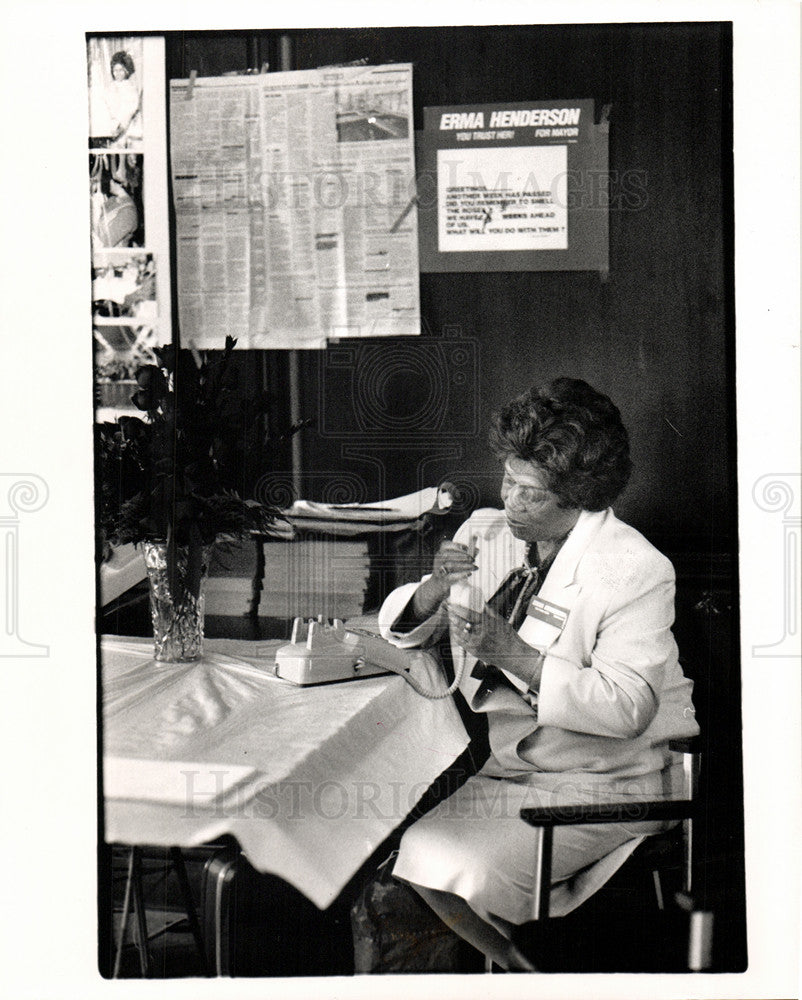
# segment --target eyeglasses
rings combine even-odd
[[[523,509],[536,507],[548,502],[552,495],[549,490],[529,484],[518,483],[507,473],[505,473],[501,484],[501,498],[506,506],[517,509]]]

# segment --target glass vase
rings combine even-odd
[[[175,546],[171,553],[166,542],[148,541],[143,543],[144,555],[150,587],[150,600],[154,639],[154,657],[157,661],[172,662],[193,661],[202,658],[204,629],[204,587],[208,572],[213,546]]]

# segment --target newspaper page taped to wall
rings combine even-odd
[[[170,99],[172,169],[176,225],[179,314],[182,342],[201,348],[219,347],[226,333],[236,337],[241,348],[321,348],[328,338],[419,334],[417,214],[414,207],[414,165],[411,63],[390,66],[354,67],[172,81]]]

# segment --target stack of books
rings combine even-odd
[[[265,541],[264,546],[264,573],[258,609],[259,617],[274,618],[315,617],[322,614],[326,619],[351,617],[362,613],[369,579],[370,565],[367,540],[333,538],[329,539],[305,539],[293,542]]]

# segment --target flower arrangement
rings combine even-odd
[[[98,519],[103,542],[120,543],[165,542],[169,564],[174,570],[178,548],[197,550],[213,543],[219,535],[241,538],[253,530],[269,533],[280,515],[275,508],[241,498],[236,491],[236,471],[255,453],[258,461],[277,442],[260,433],[261,417],[267,409],[267,397],[242,398],[229,364],[236,340],[226,336],[224,351],[213,357],[176,350],[173,345],[153,349],[158,363],[143,365],[136,373],[137,389],[131,399],[146,418],[132,416],[98,425]],[[197,595],[198,580],[193,580],[188,588]]]

